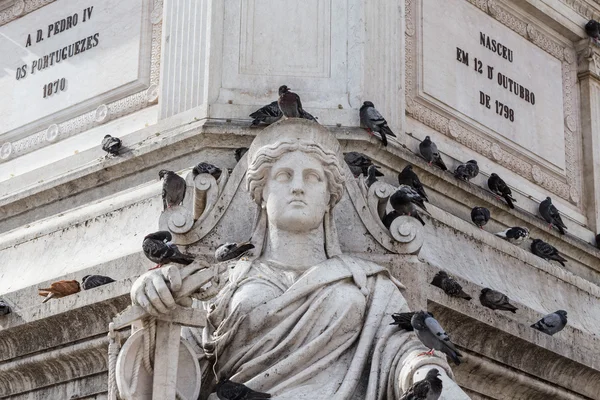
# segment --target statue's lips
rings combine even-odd
[[[299,199],[294,199],[290,201],[289,200],[288,204],[293,205],[306,205],[308,204],[304,201]]]

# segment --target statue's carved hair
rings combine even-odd
[[[262,193],[266,184],[266,180],[274,163],[278,160],[286,153],[297,151],[301,151],[312,156],[322,164],[327,181],[330,195],[330,207],[333,207],[342,197],[344,185],[344,174],[340,164],[336,153],[330,150],[324,149],[316,143],[304,141],[284,141],[262,147],[256,153],[251,161],[247,171],[247,188],[255,202],[260,205],[262,202]]]

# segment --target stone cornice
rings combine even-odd
[[[580,15],[588,19],[600,19],[600,1],[596,0],[591,1],[587,0],[559,0],[565,4],[576,12]]]
[[[600,81],[600,42],[594,40],[589,38],[577,42],[576,46],[578,66],[578,74],[579,78],[586,76],[590,76]]]

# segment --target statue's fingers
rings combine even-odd
[[[153,278],[152,283],[157,295],[160,299],[162,304],[168,309],[174,308],[176,304],[173,295],[171,291],[165,282],[161,277],[157,276]]]
[[[184,297],[177,299],[176,303],[181,306],[187,308],[192,307],[193,301],[193,300],[191,297],[187,296],[185,297]]]
[[[182,278],[178,268],[174,266],[169,266],[164,268],[162,272],[165,279],[169,282],[172,293],[180,290],[182,282]]]
[[[158,311],[153,307],[150,301],[147,296],[144,294],[142,295],[138,295],[137,298],[137,304],[144,309],[144,310],[152,315],[157,316],[159,315]]]
[[[163,314],[168,312],[167,308],[162,301],[159,295],[157,290],[153,284],[150,283],[146,285],[145,290],[146,295],[151,304],[156,310],[158,313]]]

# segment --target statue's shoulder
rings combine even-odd
[[[336,256],[347,265],[353,267],[354,269],[358,268],[362,270],[367,277],[376,276],[380,285],[391,285],[396,287],[399,289],[405,289],[404,285],[390,273],[389,269],[379,264],[356,256],[341,254],[343,255]]]

